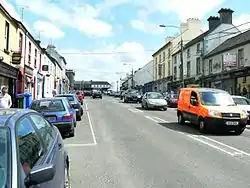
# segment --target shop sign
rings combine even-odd
[[[17,79],[18,71],[19,70],[11,66],[6,63],[2,62],[0,62],[0,75],[11,78],[16,79]]]
[[[42,71],[48,71],[49,70],[49,66],[47,65],[43,65],[42,67]]]
[[[11,63],[15,65],[17,65],[21,64],[21,62],[22,56],[20,52],[13,52],[12,55],[12,59]]]
[[[25,66],[25,74],[26,74],[31,77],[33,76],[33,69],[30,67],[26,65]]]

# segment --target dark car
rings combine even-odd
[[[102,92],[99,90],[93,90],[92,93],[92,98],[101,98],[102,100]]]
[[[131,91],[127,91],[124,95],[123,99],[125,103],[132,102],[141,102],[142,100],[142,95],[138,92],[140,91],[134,90],[129,90]]]
[[[42,114],[44,117],[46,119],[51,123],[58,128],[62,135],[68,135],[71,137],[73,137],[75,133],[75,129],[74,128],[76,125],[76,115],[74,110],[70,105],[66,98],[45,98],[38,100],[34,100],[31,105],[30,108]]]
[[[0,109],[0,167],[0,187],[7,188],[33,188],[37,187],[42,188],[61,188],[69,186],[69,157],[67,152],[64,147],[63,140],[60,133],[57,128],[44,119],[42,115],[35,111],[27,109]]]
[[[79,91],[75,91],[70,93],[75,94],[76,94],[78,98],[79,102],[80,100],[81,105],[83,105],[84,96],[83,92]]]
[[[178,103],[178,95],[176,94],[168,94],[165,98],[169,107],[173,107],[176,108]]]
[[[77,121],[80,121],[82,117],[83,113],[83,109],[76,95],[74,94],[62,94],[54,96],[57,97],[63,97],[67,98],[73,108],[75,109],[76,113],[76,117]]]

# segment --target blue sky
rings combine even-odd
[[[38,37],[40,32],[42,44],[45,46],[52,42],[66,59],[68,63],[68,67],[76,70],[76,80],[101,80],[116,81],[123,74],[132,68],[136,69],[143,66],[152,58],[151,56],[155,50],[164,44],[164,38],[167,36],[172,36],[178,33],[178,29],[170,28],[159,28],[158,24],[177,25],[189,18],[198,18],[202,20],[204,24],[203,30],[206,30],[207,26],[206,20],[210,15],[215,16],[220,8],[230,8],[234,10],[234,24],[237,25],[250,21],[250,1],[246,0],[160,0],[0,0],[14,17],[20,18],[21,12],[21,7],[24,7],[24,22],[34,37]]]

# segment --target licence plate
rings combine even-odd
[[[239,122],[235,121],[228,121],[227,120],[226,125],[233,125],[234,126],[239,125]]]
[[[47,120],[51,121],[56,120],[56,117],[46,117]]]

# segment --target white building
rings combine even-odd
[[[191,83],[199,81],[200,77],[204,74],[204,69],[202,57],[203,57],[225,41],[226,40],[238,34],[239,34],[239,30],[232,24],[232,15],[233,11],[230,9],[222,9],[218,12],[220,15],[220,17],[212,17],[212,16],[208,18],[209,30],[200,35],[189,42],[184,46],[183,61],[183,74],[186,84]],[[174,81],[179,81],[181,78],[181,52],[179,49],[173,56],[173,75]]]
[[[154,64],[152,59],[150,62],[149,62],[141,68],[137,70],[134,74],[134,85],[137,86],[142,86],[147,83],[153,81],[154,76],[153,71]]]

